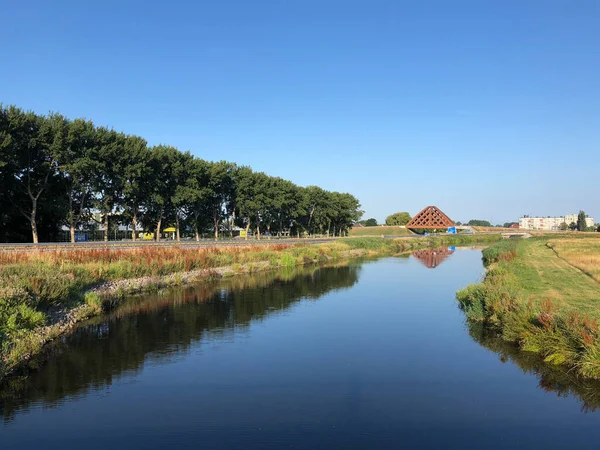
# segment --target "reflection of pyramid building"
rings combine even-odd
[[[419,250],[412,253],[412,256],[419,260],[422,264],[429,268],[435,268],[444,262],[454,251],[447,248],[447,247],[440,248]]]
[[[435,206],[428,206],[421,211],[415,216],[412,219],[406,226],[406,228],[421,229],[441,229],[455,226],[454,222],[445,214]]]

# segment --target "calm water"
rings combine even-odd
[[[0,390],[0,399],[4,422],[0,424],[0,449],[117,449],[251,449],[260,448],[329,449],[336,448],[511,449],[600,448],[599,385],[585,383],[560,370],[544,367],[536,356],[519,353],[488,336],[483,329],[467,326],[454,298],[455,290],[483,276],[480,251],[457,251],[450,255],[426,255],[358,262],[344,267],[318,269],[314,268],[240,278],[133,299],[110,316],[87,325],[65,341],[52,347],[52,361],[27,379],[16,379]]]

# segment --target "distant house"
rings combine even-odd
[[[518,223],[514,223],[512,224],[511,224],[509,228],[514,229],[519,229],[519,225]]]

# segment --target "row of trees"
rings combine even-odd
[[[211,229],[216,239],[223,230],[232,230],[234,225],[255,230],[258,238],[264,230],[272,234],[287,230],[293,233],[328,233],[335,236],[344,234],[362,216],[359,202],[352,194],[326,191],[316,186],[300,187],[289,181],[225,161],[209,162],[167,145],[149,146],[143,138],[100,127],[85,119],[70,120],[59,114],[44,116],[24,111],[14,106],[0,106],[0,241],[18,241],[52,239],[62,226],[69,227],[73,242],[76,230],[86,226],[93,219],[102,223],[105,241],[111,226],[116,222],[132,226],[132,239],[136,239],[135,230],[155,231],[157,240],[164,225],[175,226],[178,240],[182,231],[194,233],[197,240],[201,232]]]

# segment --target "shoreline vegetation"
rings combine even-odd
[[[464,236],[460,235],[415,239],[352,238],[317,245],[295,244],[265,246],[210,248],[143,248],[124,250],[101,249],[33,252],[12,252],[0,253],[0,379],[20,369],[26,368],[32,357],[40,353],[45,345],[60,336],[69,333],[80,322],[103,313],[115,306],[127,295],[240,274],[313,264],[323,264],[351,258],[399,254],[425,247],[491,244],[501,238],[497,235],[482,235]]]
[[[478,284],[472,284],[457,292],[457,299],[471,327],[478,327],[478,335],[492,336],[516,347],[521,351],[539,354],[546,364],[562,368],[583,379],[600,379],[600,253],[600,238],[588,234],[576,237],[561,235],[535,237],[523,240],[503,240],[483,250],[483,260],[487,270],[484,280]]]

